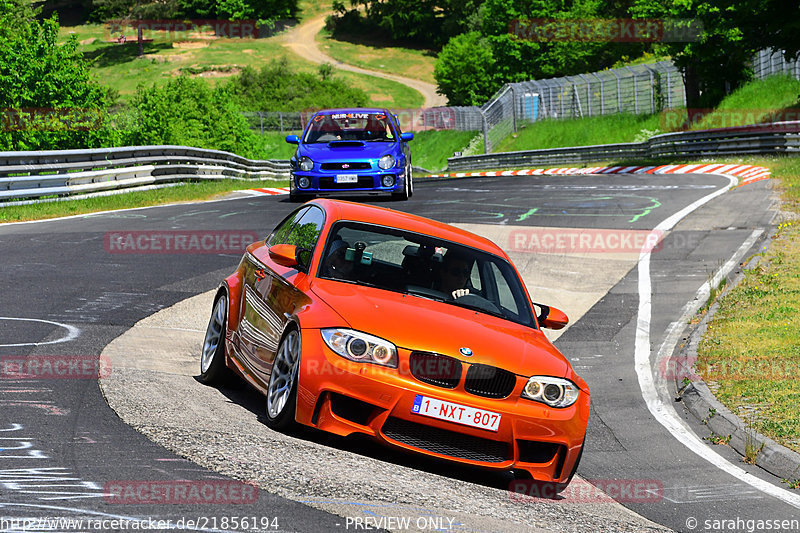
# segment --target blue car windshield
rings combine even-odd
[[[323,114],[314,116],[305,134],[304,143],[326,143],[334,141],[392,142],[397,138],[393,127],[385,113],[337,113],[335,114]]]

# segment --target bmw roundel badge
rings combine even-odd
[[[472,357],[473,353],[471,349],[467,347],[462,347],[458,350],[463,356],[468,357]]]

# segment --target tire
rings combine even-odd
[[[290,191],[289,196],[289,201],[292,203],[299,203],[304,201],[304,197],[296,194],[292,194]]]
[[[286,334],[282,340],[274,360],[267,391],[266,422],[268,427],[277,430],[287,430],[296,424],[295,419],[301,347],[301,338],[299,330],[293,329]]]
[[[403,191],[399,193],[393,193],[391,197],[395,200],[400,200],[405,201],[409,199],[412,194],[411,189],[411,183],[410,172],[407,172],[404,178],[404,182]]]
[[[409,197],[412,197],[414,193],[414,184],[412,174],[412,168],[410,164],[408,167],[407,175],[407,179],[409,184]]]
[[[231,376],[230,372],[226,365],[225,357],[225,340],[227,328],[227,320],[228,300],[227,295],[222,293],[214,304],[202,348],[200,363],[200,374],[199,379],[202,383],[210,385],[223,383]]]

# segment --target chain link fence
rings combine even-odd
[[[753,62],[753,70],[754,76],[758,79],[762,79],[775,74],[785,73],[790,75],[797,79],[800,79],[800,59],[792,61],[786,61],[782,51],[762,50],[755,55]]]
[[[685,106],[685,94],[681,72],[669,61],[662,61],[657,63],[627,67],[571,76],[506,84],[481,110],[486,119],[483,130],[486,153],[490,153],[500,141],[518,129],[521,123],[546,119],[564,119],[624,113],[655,113],[665,109]]]

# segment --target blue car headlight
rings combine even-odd
[[[378,163],[379,168],[386,170],[392,168],[395,164],[395,158],[391,154],[387,154],[380,159]]]
[[[299,166],[300,170],[305,171],[311,171],[313,168],[314,164],[312,160],[308,157],[304,156],[302,156],[299,161]]]

